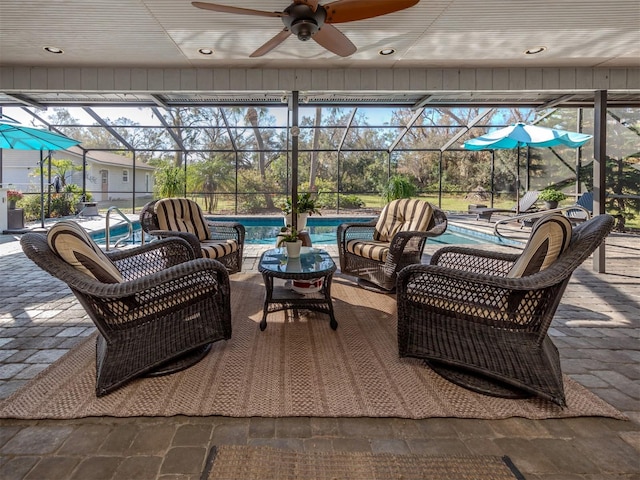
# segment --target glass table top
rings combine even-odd
[[[301,247],[301,254],[299,258],[288,258],[285,246],[268,250],[264,252],[260,260],[259,269],[278,273],[302,274],[303,273],[324,273],[335,268],[335,264],[329,253],[322,249],[311,247]]]

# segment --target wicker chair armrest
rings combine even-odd
[[[219,240],[231,239],[236,240],[240,244],[244,244],[245,234],[245,228],[240,222],[216,221],[207,220],[207,224],[211,232],[212,239]]]
[[[171,285],[183,285],[179,287],[184,291],[196,291],[198,283],[202,282],[204,278],[203,272],[211,272],[223,288],[229,287],[228,272],[222,263],[214,259],[198,258],[137,278],[120,283],[104,283],[78,272],[73,277],[65,279],[71,288],[77,289],[83,294],[108,299],[115,299],[131,297],[140,294],[145,294],[145,303],[155,295],[159,297],[166,295],[175,288]],[[189,285],[183,284],[186,277],[189,277]]]
[[[189,243],[197,257],[201,255],[201,249],[200,242],[198,238],[195,234],[188,232],[184,232],[165,230],[154,230],[149,232],[150,236],[151,235],[157,236],[161,238],[173,237],[177,237],[185,240]]]
[[[131,280],[137,278],[198,258],[190,244],[184,239],[177,237],[167,237],[154,242],[145,244],[135,248],[105,252],[108,257],[116,264],[116,266],[126,280]]]
[[[424,309],[443,312],[458,322],[476,323],[501,328],[524,330],[537,333],[541,342],[553,317],[545,312],[553,312],[566,285],[565,279],[543,272],[526,277],[512,278],[480,274],[430,265],[412,265],[400,270],[397,280],[397,297],[399,316],[404,316],[404,312],[409,304],[421,304]]]
[[[349,240],[357,238],[372,240],[377,220],[373,220],[368,222],[353,222],[340,224],[337,228],[337,239],[339,245],[344,244]]]
[[[434,253],[431,259],[431,265],[435,265],[482,274],[503,276],[507,274],[519,256],[519,253],[507,253],[488,251],[466,247],[454,246],[440,248]]]
[[[405,267],[399,273],[398,281],[411,277],[418,278],[422,277],[447,278],[460,284],[460,288],[464,289],[466,285],[473,289],[473,285],[493,287],[507,291],[518,292],[536,291],[555,286],[569,278],[573,270],[565,270],[560,261],[546,269],[531,275],[520,277],[508,277],[501,275],[486,274],[435,265],[416,264]],[[403,281],[408,282],[408,279]]]

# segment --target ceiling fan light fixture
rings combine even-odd
[[[300,19],[293,22],[290,28],[291,32],[297,36],[299,40],[306,41],[310,39],[318,30],[318,24],[314,20],[310,19]]]
[[[525,49],[524,54],[529,55],[533,55],[541,53],[545,51],[546,51],[547,47],[543,46],[538,46],[526,50]]]
[[[391,48],[384,48],[379,51],[379,55],[386,56],[394,54],[396,51],[395,49]]]
[[[42,48],[48,52],[54,54],[62,54],[65,52],[60,48],[52,46],[46,46]]]

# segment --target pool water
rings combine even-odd
[[[245,244],[253,245],[275,245],[277,235],[283,225],[282,217],[264,217],[215,217],[215,221],[238,221],[244,225],[246,230]],[[336,231],[339,224],[349,222],[365,222],[370,221],[371,217],[327,217],[313,216],[308,219],[307,228],[313,245],[321,245],[336,244]],[[474,231],[449,224],[447,231],[443,235],[428,239],[428,243],[464,245],[475,245],[485,243],[511,244],[509,242],[492,235],[482,234]],[[124,237],[127,232],[127,227],[124,223],[111,227],[110,241],[112,246],[119,239]],[[134,238],[126,244],[139,244],[141,240],[141,229],[137,220],[134,224]],[[105,236],[104,231],[93,232],[92,236],[97,243],[104,246],[105,242]]]

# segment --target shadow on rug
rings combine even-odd
[[[315,480],[467,480],[475,479],[494,480],[525,480],[522,475],[508,457],[484,456],[441,456],[378,454],[359,452],[298,452],[261,447],[238,446],[227,445],[211,448],[205,472],[201,475],[201,480],[292,480],[296,479]]]
[[[517,417],[536,419],[584,416],[604,416],[626,419],[620,412],[566,376],[565,389],[568,406],[564,409],[542,399],[505,399],[486,396],[466,390],[447,381],[415,359],[400,359],[397,350],[395,296],[366,291],[339,277],[334,279],[332,293],[338,328],[335,332],[330,328],[328,316],[323,314],[281,312],[270,314],[268,326],[264,332],[259,331],[265,289],[258,275],[239,274],[232,277],[232,339],[215,343],[207,356],[191,368],[169,376],[139,379],[102,398],[95,397],[95,341],[93,337],[56,362],[0,405],[0,418],[61,419],[106,416],[118,417],[187,415],[192,416],[218,415],[236,417],[387,417],[410,418],[448,417],[494,419]]]

